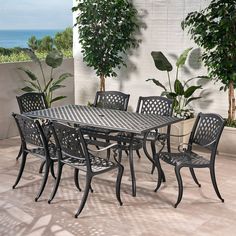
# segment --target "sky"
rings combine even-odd
[[[15,29],[64,29],[67,27],[73,27],[72,13],[71,9],[73,4],[73,0],[0,0],[0,30]]]

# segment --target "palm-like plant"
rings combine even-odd
[[[50,75],[46,76],[44,71],[43,68],[42,63],[36,55],[31,49],[23,49],[25,53],[27,53],[34,62],[39,65],[42,77],[40,78],[33,73],[33,72],[28,69],[22,67],[18,68],[20,70],[25,72],[28,77],[25,81],[27,85],[23,88],[21,89],[25,92],[41,92],[45,93],[47,104],[48,102],[48,107],[51,107],[51,104],[56,101],[66,98],[66,96],[61,96],[53,97],[53,95],[54,91],[64,87],[66,86],[61,83],[68,78],[73,76],[69,73],[65,73],[61,74],[58,78],[53,78],[53,75],[54,69],[58,68],[62,63],[63,59],[63,57],[62,53],[55,49],[54,49],[48,53],[46,57],[45,62],[50,68],[51,66]]]
[[[163,83],[156,79],[148,79],[145,81],[152,81],[156,85],[163,89],[162,96],[165,96],[173,100],[174,108],[173,106],[174,111],[174,115],[187,119],[193,117],[193,110],[188,106],[192,101],[197,100],[201,98],[200,96],[193,96],[196,90],[203,88],[200,84],[196,86],[194,85],[189,86],[191,81],[197,78],[206,78],[206,76],[199,76],[191,78],[186,81],[181,82],[179,78],[179,71],[185,64],[190,51],[192,50],[192,48],[188,48],[179,56],[176,62],[176,74],[173,83],[171,79],[170,73],[173,69],[172,65],[161,51],[153,51],[151,54],[153,58],[155,65],[158,70],[167,72],[168,84],[169,88],[165,87]]]

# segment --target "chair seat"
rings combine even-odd
[[[90,156],[91,167],[93,172],[97,172],[106,170],[111,169],[117,167],[117,165],[111,161],[110,161],[106,159],[89,154]],[[64,155],[63,158],[62,162],[66,164],[81,170],[83,171],[87,171],[86,162],[85,158],[71,157]]]
[[[210,162],[210,161],[203,157],[193,152],[189,153],[172,153],[164,152],[160,154],[160,159],[161,159],[167,163],[168,163],[175,166],[180,166],[178,165],[196,167],[202,168],[200,167],[205,167],[209,166]]]

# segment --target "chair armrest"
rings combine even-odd
[[[99,153],[100,152],[113,148],[119,145],[115,144],[117,143],[113,143],[103,148],[97,150],[93,150],[88,148],[88,151],[93,152]]]

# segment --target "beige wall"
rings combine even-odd
[[[183,50],[191,46],[197,47],[188,39],[191,38],[182,31],[180,24],[188,12],[200,9],[208,4],[210,0],[177,0],[134,0],[136,7],[143,16],[143,21],[146,25],[146,29],[142,29],[142,42],[137,50],[133,51],[133,54],[128,57],[128,66],[120,71],[117,78],[108,78],[106,84],[106,90],[120,90],[125,92],[131,94],[130,103],[133,110],[136,106],[137,100],[140,95],[144,96],[153,95],[160,95],[161,90],[145,80],[149,78],[156,78],[166,83],[167,81],[166,74],[158,71],[155,67],[150,54],[153,51],[161,51],[165,53],[172,62],[174,62],[173,58],[180,54]],[[95,93],[98,88],[98,80],[93,70],[85,66],[82,60],[82,56],[80,52],[80,46],[78,43],[78,34],[75,28],[74,35],[75,78],[75,102],[81,104],[85,104],[89,101],[92,101]],[[205,86],[205,91],[201,94],[203,97],[200,102],[196,101],[194,105],[196,112],[200,111],[207,112],[217,112],[225,116],[227,115],[227,94],[223,92],[218,91],[219,86],[211,82]],[[191,65],[181,73],[181,79],[187,79],[199,75],[205,75],[206,71],[202,65],[191,60]],[[171,73],[173,78],[175,73]]]
[[[40,76],[38,67],[35,63],[31,62],[22,62],[18,63],[8,63],[0,64],[0,139],[2,139],[18,135],[18,132],[15,126],[14,120],[11,116],[11,112],[19,112],[18,106],[16,100],[16,95],[19,95],[23,93],[20,88],[24,87],[24,79],[26,79],[26,75],[21,71],[16,68],[20,67],[24,67],[29,69],[36,74]],[[74,79],[70,78],[65,82],[66,88],[60,89],[59,95],[64,95],[69,97],[59,102],[55,102],[55,106],[62,104],[70,103],[74,103]],[[61,74],[65,72],[69,72],[74,74],[74,64],[73,59],[65,59],[61,67],[55,69],[55,75],[54,73],[55,78]],[[45,73],[49,74],[48,71]]]

